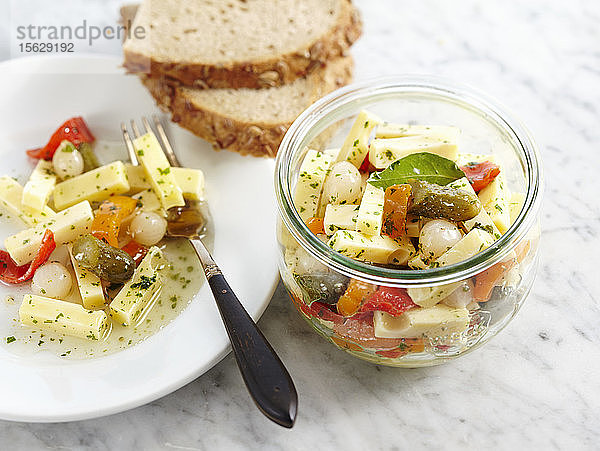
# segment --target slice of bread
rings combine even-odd
[[[123,46],[125,60],[123,65],[131,72],[147,74],[152,77],[168,76],[188,86],[200,88],[261,88],[278,86],[289,83],[312,72],[328,60],[345,54],[350,46],[361,35],[361,24],[358,12],[348,0],[143,0],[131,25],[132,33]],[[134,11],[127,11],[129,17]]]
[[[195,89],[179,85],[165,78],[156,78],[139,75],[143,82],[152,94],[161,108],[171,112],[173,121],[188,129],[198,136],[214,144],[215,148],[225,148],[244,154],[250,154],[256,156],[275,156],[283,136],[295,118],[312,103],[324,95],[350,82],[352,77],[353,62],[350,56],[333,59],[325,66],[314,71],[306,77],[279,87],[260,89]]]

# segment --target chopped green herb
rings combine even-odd
[[[140,276],[140,281],[135,283],[131,285],[131,288],[135,288],[146,289],[150,288],[156,281],[156,274],[155,274],[151,277],[150,277],[143,275]]]

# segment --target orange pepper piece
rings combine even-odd
[[[319,234],[323,234],[325,233],[324,228],[324,222],[323,218],[316,217],[312,217],[308,219],[306,224],[311,232],[316,235]]]
[[[407,184],[389,186],[385,191],[384,198],[383,220],[382,227],[382,233],[394,238],[398,238],[406,233],[406,218],[411,191],[411,186]]]
[[[376,286],[371,284],[354,279],[351,279],[345,292],[337,301],[337,309],[339,314],[347,317],[352,316],[359,310],[364,300],[370,295],[376,291]]]
[[[343,338],[340,338],[335,336],[331,336],[329,339],[339,347],[343,349],[347,349],[353,351],[363,351],[363,348],[359,345]]]
[[[398,358],[404,355],[411,353],[419,353],[424,351],[425,347],[423,339],[419,338],[402,338],[400,344],[397,348],[386,350],[382,350],[376,351],[376,354],[384,357],[393,358]]]
[[[509,259],[511,260],[499,262],[476,276],[473,292],[474,301],[479,302],[484,302],[488,301],[493,289],[497,284],[497,283],[516,263],[515,259]]]
[[[133,212],[137,204],[136,200],[126,196],[111,196],[101,204],[95,215],[94,219],[91,226],[91,233],[97,238],[106,242],[112,246],[118,247],[118,237],[122,221]]]
[[[527,240],[527,241],[522,242],[516,247],[515,251],[517,255],[517,260],[520,264],[523,261],[528,254],[531,248],[531,240]]]
[[[488,301],[493,289],[498,283],[504,275],[518,263],[522,262],[529,251],[531,245],[530,241],[526,241],[519,244],[515,250],[517,257],[506,261],[502,261],[494,265],[486,270],[475,276],[473,295],[476,302],[484,302]]]

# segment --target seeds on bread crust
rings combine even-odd
[[[192,99],[190,93],[197,91],[178,85],[177,81],[164,78],[153,78],[142,75],[140,77],[159,105],[163,110],[171,113],[173,121],[211,143],[218,149],[225,148],[246,155],[275,157],[281,141],[291,123],[301,111],[319,98],[351,81],[353,63],[351,57],[342,57],[330,61],[328,65],[317,69],[306,80],[297,80],[295,83],[300,85],[292,90],[305,93],[304,106],[299,106],[297,111],[287,113],[276,119],[267,119],[256,116],[254,112],[248,112],[248,118],[236,117],[216,109],[214,105],[202,104],[196,99]],[[263,90],[245,90],[242,94],[258,100],[269,91],[274,90],[272,94],[283,102],[289,102],[290,87],[276,87]],[[209,90],[199,92],[221,98],[226,91],[231,96],[243,95],[237,90],[224,90],[220,93],[214,93]],[[286,90],[285,93],[277,94],[281,90]],[[270,105],[263,105],[268,109]]]

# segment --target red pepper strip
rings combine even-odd
[[[133,240],[126,245],[121,249],[132,257],[136,264],[136,267],[140,263],[147,253],[148,249],[142,245]]]
[[[394,316],[398,316],[408,310],[418,306],[414,303],[408,294],[406,289],[382,286],[365,300],[361,308],[361,312],[376,311],[382,311]]]
[[[485,161],[480,163],[472,162],[460,167],[467,177],[476,193],[481,190],[491,183],[500,172],[499,166],[489,161]]]
[[[10,256],[6,251],[0,250],[0,280],[6,283],[17,284],[24,282],[32,278],[38,267],[47,261],[50,255],[56,247],[53,232],[47,228],[42,239],[40,248],[33,261],[21,266],[17,266]]]
[[[63,140],[67,140],[77,147],[84,142],[89,143],[93,142],[95,138],[88,128],[82,117],[73,117],[61,125],[54,133],[48,142],[43,148],[31,149],[26,151],[29,156],[35,158],[40,159],[51,160],[56,150]]]
[[[371,163],[369,157],[369,152],[368,152],[359,168],[359,171],[363,173],[369,173],[373,172],[377,170]]]
[[[360,173],[361,172],[369,172],[370,166],[369,154],[368,152],[359,168]]]

